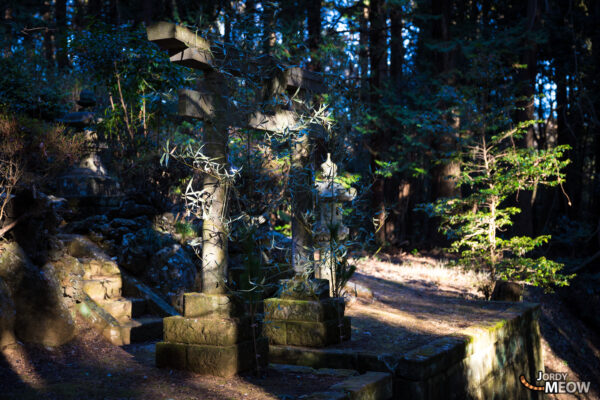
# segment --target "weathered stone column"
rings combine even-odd
[[[209,157],[214,168],[205,175],[203,182],[203,189],[207,191],[206,205],[202,231],[202,293],[220,294],[226,293],[225,278],[227,276],[228,250],[227,220],[228,216],[228,183],[219,178],[227,171],[228,118],[228,101],[222,96],[224,82],[213,73],[205,73],[204,86],[209,94],[208,98],[212,100],[210,105],[213,113],[211,120],[205,122],[203,142],[205,155]]]
[[[312,196],[311,173],[308,168],[310,155],[310,143],[308,135],[304,135],[299,137],[295,143],[292,143],[291,166],[290,177],[292,218],[291,216],[292,244],[292,266],[296,276],[302,276],[308,268],[312,268],[312,236],[311,227],[304,217],[306,213],[311,211],[312,205]]]

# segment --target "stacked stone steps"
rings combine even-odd
[[[67,249],[71,256],[78,258],[83,266],[83,276],[82,287],[84,295],[84,305],[80,306],[80,310],[84,316],[88,317],[96,328],[102,331],[103,335],[115,345],[125,345],[135,342],[158,340],[162,338],[163,320],[161,315],[156,315],[155,307],[151,307],[147,298],[124,296],[123,278],[119,266],[100,248],[84,237],[75,235],[66,235],[62,238],[67,242]]]
[[[120,334],[118,338],[113,334],[110,339],[113,343],[121,345],[126,345],[130,343],[160,339],[162,336],[162,323],[163,319],[159,316],[146,314],[148,313],[147,301],[142,298],[138,298],[122,297],[122,281],[120,275],[105,276],[101,275],[90,275],[90,279],[84,280],[83,289],[90,299],[112,316],[120,324]]]

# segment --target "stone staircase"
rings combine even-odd
[[[120,270],[116,262],[111,259],[107,254],[87,238],[77,235],[61,235],[68,253],[79,260],[83,266],[82,295],[82,300],[77,306],[80,313],[91,322],[94,327],[101,331],[103,335],[115,345],[126,345],[131,343],[163,339],[163,317],[177,314],[167,303],[161,304],[161,300],[146,287],[131,277],[129,283],[124,285],[124,275]]]

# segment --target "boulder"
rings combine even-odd
[[[62,290],[57,278],[55,270],[52,264],[46,264],[41,271],[29,270],[22,280],[21,285],[15,296],[16,312],[15,330],[17,337],[23,341],[49,346],[59,346],[71,340],[75,333],[75,326],[71,315],[63,300]]]
[[[14,332],[15,314],[16,316],[15,306],[9,291],[8,285],[0,277],[0,349],[1,349],[16,342]]]
[[[68,254],[65,254],[54,263],[57,278],[63,294],[69,304],[72,305],[76,302],[81,302],[83,299],[83,289],[84,267],[78,259]]]
[[[25,272],[26,263],[28,262],[26,254],[20,246],[15,242],[0,243],[0,278],[6,283],[10,296],[13,297],[17,288],[18,288]]]
[[[108,218],[104,215],[94,215],[79,221],[75,221],[70,223],[65,227],[64,231],[68,233],[80,233],[85,234],[95,229],[109,223]]]
[[[160,250],[152,259],[150,269],[148,276],[149,280],[152,284],[160,284],[161,287],[176,293],[182,290],[189,291],[194,287],[196,272],[196,266],[193,259],[189,253],[184,250],[179,244],[173,244]]]
[[[134,232],[123,234],[119,251],[117,255],[120,265],[135,275],[140,275],[147,269],[152,256],[159,250],[157,234],[150,229],[142,229]]]
[[[13,302],[15,311],[14,328],[15,334],[20,340],[49,346],[59,346],[70,340],[74,335],[74,324],[70,313],[63,300],[62,290],[53,265],[48,263],[41,269],[32,264],[21,247],[16,242],[3,244],[0,249],[0,277],[5,285],[3,290]],[[9,304],[10,302],[2,301],[3,307],[1,325],[10,327],[12,323],[10,319],[10,306],[4,307],[4,303]],[[6,337],[10,340],[10,334]],[[5,313],[9,317],[4,317]]]
[[[119,207],[114,209],[109,212],[109,216],[114,218],[118,217],[123,218],[133,218],[138,217],[144,215],[155,215],[159,213],[153,206],[144,204],[139,204],[134,201],[130,199],[122,201]]]

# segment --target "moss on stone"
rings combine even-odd
[[[219,294],[193,293],[184,293],[183,314],[186,317],[198,317],[198,318],[219,316],[227,318],[240,317],[244,314],[242,301],[233,295]]]
[[[233,344],[252,339],[252,329],[251,317],[233,318],[187,318],[179,316],[164,318],[164,340],[168,342],[172,342],[192,344],[203,344],[224,346]],[[260,334],[260,327],[257,327],[256,335]]]
[[[316,300],[299,300],[273,298],[265,300],[265,319],[302,321],[321,322],[328,320],[332,320],[344,315],[345,305],[343,299],[333,299],[333,298],[315,301]]]

